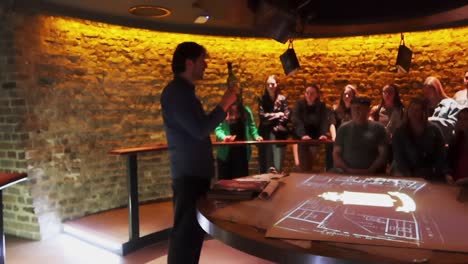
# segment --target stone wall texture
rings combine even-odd
[[[294,77],[285,77],[278,57],[288,46],[269,39],[204,36],[150,31],[60,17],[15,14],[0,17],[0,171],[26,171],[30,178],[27,182],[11,187],[4,192],[5,229],[7,233],[34,239],[41,239],[60,230],[62,221],[127,205],[125,157],[109,155],[107,151],[118,148],[166,143],[159,102],[161,91],[172,78],[170,63],[173,51],[179,42],[194,41],[206,46],[210,56],[204,80],[197,84],[197,93],[207,110],[213,108],[223,93],[227,76],[226,61],[233,61],[235,74],[241,79],[245,103],[251,107],[258,122],[257,97],[263,93],[265,77],[269,74],[280,74],[282,91],[289,99],[291,107],[302,95],[306,84],[316,84],[321,87],[323,100],[330,106],[338,102],[340,92],[347,83],[356,84],[359,92],[372,98],[375,104],[379,103],[382,85],[392,82],[400,86],[403,100],[421,95],[421,84],[427,76],[433,75],[440,78],[449,96],[463,87],[462,76],[467,69],[468,27],[405,33],[406,45],[413,50],[413,62],[409,74],[396,73],[394,66],[401,34],[392,34],[326,39],[298,39],[293,42],[302,68]],[[139,155],[139,194],[142,203],[171,197],[170,181],[167,152],[152,152]],[[251,171],[256,169],[256,148]]]

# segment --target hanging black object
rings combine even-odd
[[[289,41],[289,46],[287,50],[281,55],[280,56],[280,60],[282,64],[284,71],[287,76],[291,76],[295,74],[300,68],[300,65],[295,52],[293,48],[293,42],[291,38]]]
[[[401,35],[401,39],[396,62],[397,71],[407,73],[410,69],[412,56],[412,52],[409,48],[405,46],[404,37],[402,33]]]

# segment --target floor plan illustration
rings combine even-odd
[[[356,176],[337,176],[329,177],[316,175],[312,175],[301,184],[304,186],[309,186],[315,189],[325,188],[329,188],[333,186],[333,188],[346,188],[351,189],[355,188],[372,190],[370,189],[379,189],[377,190],[387,189],[393,191],[400,191],[408,193],[415,193],[425,187],[427,184],[425,181],[419,180],[393,179],[385,178],[368,177]]]
[[[336,236],[383,240],[420,245],[421,239],[420,224],[426,225],[430,223],[419,223],[414,213],[396,213],[393,211],[385,214],[385,210],[372,208],[365,208],[343,207],[339,205],[335,206],[329,204],[320,199],[307,200],[275,224],[277,227],[306,233],[313,232],[329,236]],[[432,231],[431,236],[435,230],[434,226],[428,225]]]
[[[407,247],[442,249],[450,248],[452,243],[446,243],[453,238],[453,244],[458,248],[460,238],[456,237],[452,226],[445,223],[452,220],[443,214],[437,213],[444,207],[436,208],[431,200],[438,198],[432,196],[428,182],[421,179],[406,179],[353,176],[337,176],[311,175],[297,184],[298,190],[305,194],[302,199],[280,216],[273,226],[267,232],[267,236],[297,239],[319,240]],[[464,216],[463,211],[459,213]]]

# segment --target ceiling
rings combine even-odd
[[[291,37],[322,37],[384,33],[389,33],[468,25],[468,0],[427,0],[423,1],[407,0],[392,0],[388,1],[370,0],[208,0],[34,0],[2,0],[10,3],[12,9],[18,11],[29,11],[62,15],[127,26],[145,28],[157,30],[203,34],[270,37],[282,42]],[[162,18],[145,18],[135,16],[129,13],[128,8],[135,5],[154,5],[164,7],[171,10],[172,15]],[[193,24],[196,17],[208,13],[212,18],[205,24]]]

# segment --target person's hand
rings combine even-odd
[[[286,132],[287,130],[288,129],[284,126],[280,124],[278,125],[274,127],[273,126],[273,131],[278,132],[278,131],[282,132]]]
[[[269,117],[268,116],[268,120],[273,120],[281,118],[283,115],[284,117],[284,113],[280,112],[274,112],[276,113],[271,113]]]
[[[447,182],[447,183],[451,184],[455,184],[455,182],[452,175],[448,174],[447,175],[446,173],[445,178]]]
[[[458,185],[468,185],[468,178],[466,177],[464,178],[462,178],[455,181],[455,184]]]
[[[329,138],[325,135],[322,135],[317,139],[322,140],[326,140]]]
[[[257,141],[263,141],[263,137],[259,136],[254,139]]]
[[[234,87],[230,88],[228,88],[225,92],[219,104],[223,109],[226,112],[228,112],[229,107],[236,101],[238,93],[238,88]]]
[[[240,89],[240,85],[238,80],[233,81],[235,80],[232,81],[227,83],[228,89],[229,89],[237,90],[237,94],[238,93]]]
[[[236,135],[229,135],[224,138],[224,142],[231,142],[235,141]]]
[[[303,136],[302,136],[301,140],[310,140],[313,138],[309,137],[311,136],[305,135]]]

